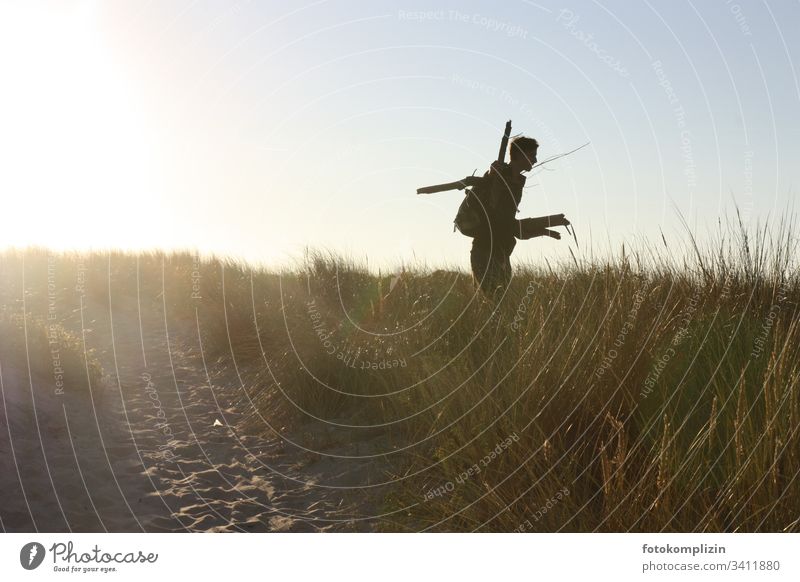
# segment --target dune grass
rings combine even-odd
[[[59,319],[57,307],[66,290],[56,273],[57,259],[47,260],[48,255],[44,249],[32,249],[28,251],[7,251],[0,254],[0,363],[8,375],[12,368],[52,395],[86,399],[91,385],[100,385],[103,371],[91,350],[85,347],[81,337],[66,328]],[[25,257],[30,260],[32,269],[23,268]]]
[[[206,359],[218,366],[235,367],[251,414],[242,429],[273,438],[288,426],[303,427],[302,446],[323,451],[331,441],[351,443],[347,454],[361,459],[375,454],[393,468],[377,480],[386,481],[381,529],[401,531],[798,531],[800,499],[800,339],[797,322],[800,288],[791,251],[797,239],[789,228],[748,233],[740,223],[724,228],[708,251],[690,239],[685,250],[651,246],[610,259],[583,260],[556,266],[518,268],[507,294],[495,305],[476,295],[470,276],[457,271],[401,270],[378,274],[350,260],[315,251],[296,269],[270,273],[227,258],[198,259],[189,252],[76,256],[60,255],[60,265],[82,260],[88,266],[87,295],[116,304],[137,300],[143,309],[165,309],[167,320],[196,321]],[[41,273],[44,252],[26,259],[31,270]],[[2,263],[8,271],[20,256],[6,253]],[[3,304],[14,306],[14,293],[5,286]],[[363,446],[381,436],[390,446]]]

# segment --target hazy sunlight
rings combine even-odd
[[[152,138],[136,101],[137,89],[112,58],[107,42],[96,26],[96,5],[63,8],[68,14],[22,3],[0,7],[0,52],[7,57],[0,62],[4,79],[10,80],[0,97],[0,125],[5,138],[0,143],[0,155],[8,162],[0,176],[0,189],[3,193],[5,223],[0,236],[0,245],[44,244],[56,248],[96,245],[138,246],[135,225],[152,202],[155,170],[151,161]]]

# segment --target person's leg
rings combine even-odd
[[[512,276],[510,261],[510,254],[496,245],[492,247],[484,241],[474,238],[471,254],[471,264],[474,281],[480,288],[485,296],[494,300],[507,288]]]
[[[507,289],[513,277],[513,270],[510,261],[511,251],[507,253],[503,253],[501,257],[499,257],[497,270],[498,268],[498,284],[502,285],[503,290]]]
[[[470,255],[470,260],[472,271],[474,284],[478,287],[485,293],[489,287],[488,277],[490,276],[489,270],[490,256],[490,247],[485,242],[478,238],[474,238]]]

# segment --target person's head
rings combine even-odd
[[[518,172],[529,171],[537,161],[537,153],[539,145],[535,139],[523,136],[519,136],[512,140],[510,146],[510,163],[513,169]]]

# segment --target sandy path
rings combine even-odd
[[[360,485],[382,481],[381,464],[372,460],[360,463],[334,457],[346,448],[333,446],[321,454],[302,451],[278,438],[265,439],[242,434],[236,427],[250,404],[233,369],[206,372],[194,321],[170,322],[168,334],[162,313],[149,313],[140,320],[139,313],[113,310],[113,329],[106,306],[84,305],[82,323],[79,310],[65,325],[84,337],[88,348],[95,348],[106,375],[102,386],[94,386],[92,400],[52,395],[52,389],[34,385],[36,418],[32,418],[27,369],[19,363],[4,363],[2,378],[8,419],[0,412],[0,485],[6,493],[0,507],[0,518],[4,531],[370,531],[376,526],[377,501],[383,488],[364,488]]]

